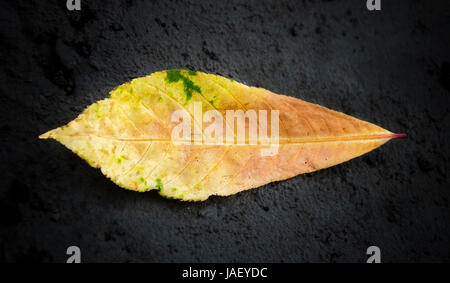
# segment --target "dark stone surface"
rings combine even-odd
[[[368,245],[380,246],[384,262],[450,261],[449,156],[449,49],[450,11],[448,1],[382,1],[382,12],[368,12],[363,1],[185,1],[82,1],[82,11],[67,12],[64,1],[1,1],[0,14],[0,158],[0,261],[66,261],[66,247],[73,245],[81,247],[83,261],[181,262],[198,261],[241,262],[363,262]],[[165,199],[153,192],[141,194],[120,189],[75,155],[56,142],[37,140],[38,135],[72,120],[88,105],[105,97],[109,90],[133,78],[170,68],[188,68],[227,76],[242,82],[317,103],[377,124],[394,132],[407,132],[408,139],[393,141],[362,157],[329,169],[271,184],[226,198],[214,197],[203,203],[185,203]]]

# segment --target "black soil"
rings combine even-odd
[[[381,248],[383,262],[450,261],[449,182],[450,12],[448,1],[382,1],[382,11],[368,12],[364,1],[159,1],[82,1],[82,11],[67,11],[64,1],[13,0],[0,2],[0,27],[0,261],[32,261],[65,262],[67,247],[75,245],[81,248],[83,262],[149,262],[241,262],[365,262],[367,246],[375,245]],[[53,141],[37,140],[41,133],[71,121],[88,105],[107,96],[111,89],[133,78],[172,68],[186,68],[222,75],[244,83],[317,103],[379,125],[394,132],[407,132],[408,139],[395,140],[364,156],[329,169],[271,184],[226,198],[214,197],[203,203],[186,203],[162,198],[155,191],[143,194],[122,190],[63,146]]]

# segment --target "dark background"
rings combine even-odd
[[[112,261],[117,262],[365,262],[367,246],[380,246],[383,262],[450,262],[449,154],[450,30],[450,4],[446,1],[382,0],[382,11],[368,12],[365,0],[343,1],[145,1],[82,1],[82,11],[66,11],[65,0],[53,1],[10,0],[1,2],[0,13],[0,240],[0,261],[30,261],[65,262],[67,246],[80,246],[84,262]],[[155,191],[143,194],[122,190],[63,146],[54,141],[37,140],[38,135],[72,120],[88,105],[107,96],[111,89],[133,78],[172,68],[186,68],[223,75],[244,83],[317,103],[379,125],[394,132],[407,132],[408,139],[395,140],[364,156],[329,169],[279,182],[224,198],[213,197],[203,203],[186,203],[162,198]]]

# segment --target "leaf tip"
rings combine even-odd
[[[387,138],[405,138],[408,136],[404,133],[400,133],[398,134],[392,134],[386,137]]]
[[[48,139],[53,137],[53,134],[55,130],[51,130],[45,133],[40,135],[39,138],[40,139]]]

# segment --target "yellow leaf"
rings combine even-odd
[[[155,189],[164,197],[193,201],[206,199],[212,195],[226,196],[275,181],[282,180],[301,174],[329,167],[359,156],[376,148],[392,138],[400,136],[372,124],[326,108],[284,95],[278,95],[261,88],[250,87],[220,76],[185,70],[169,70],[155,73],[119,86],[110,93],[110,97],[93,104],[69,124],[40,135],[41,139],[52,138],[63,144],[88,162],[93,167],[100,168],[104,175],[123,188],[142,192]],[[244,118],[244,135],[239,136],[239,119],[234,117],[233,113],[247,114]],[[182,126],[189,126],[190,132],[186,132]]]

